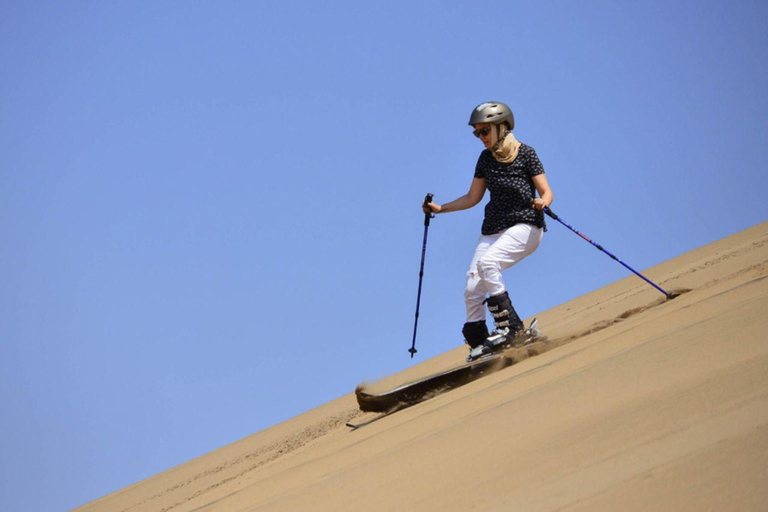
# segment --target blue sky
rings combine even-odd
[[[507,101],[516,113],[516,137],[537,149],[555,195],[553,210],[640,270],[767,219],[768,70],[765,2],[378,2],[0,2],[0,297],[0,510],[60,510],[75,507],[348,393],[362,380],[385,376],[461,344],[464,277],[482,222],[482,208],[437,217],[430,228],[416,359],[409,359],[423,229],[419,203],[428,191],[441,204],[467,191],[481,146],[465,124],[474,105],[487,100]],[[552,221],[539,252],[505,276],[518,312],[527,317],[626,276],[627,271]]]

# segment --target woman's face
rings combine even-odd
[[[480,132],[477,136],[483,144],[487,149],[491,149],[492,146],[491,141],[492,136],[491,132],[492,128],[492,123],[480,123],[475,125],[474,124],[475,129]]]

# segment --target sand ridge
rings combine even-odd
[[[311,411],[88,504],[76,510],[176,511],[189,510],[578,510],[719,509],[760,510],[768,507],[766,448],[768,440],[768,222],[756,226],[643,271],[668,290],[691,290],[668,302],[634,275],[537,315],[551,340],[528,347],[514,366],[351,431],[344,423],[369,421],[377,415],[359,413],[352,393]],[[396,384],[462,363],[465,349],[459,347],[376,384]]]

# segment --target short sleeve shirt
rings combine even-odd
[[[485,216],[482,226],[482,235],[490,235],[498,233],[520,223],[527,223],[546,230],[544,213],[533,209],[530,204],[536,196],[536,189],[531,178],[544,173],[544,169],[533,147],[521,143],[516,159],[511,163],[500,163],[494,158],[489,150],[485,150],[481,153],[476,166],[474,177],[485,179],[485,184],[490,193],[490,200],[485,209]]]

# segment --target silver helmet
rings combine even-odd
[[[472,126],[482,123],[490,123],[498,125],[504,123],[508,126],[509,130],[513,130],[515,125],[513,114],[509,106],[501,102],[485,102],[477,106],[473,111],[468,124]]]

